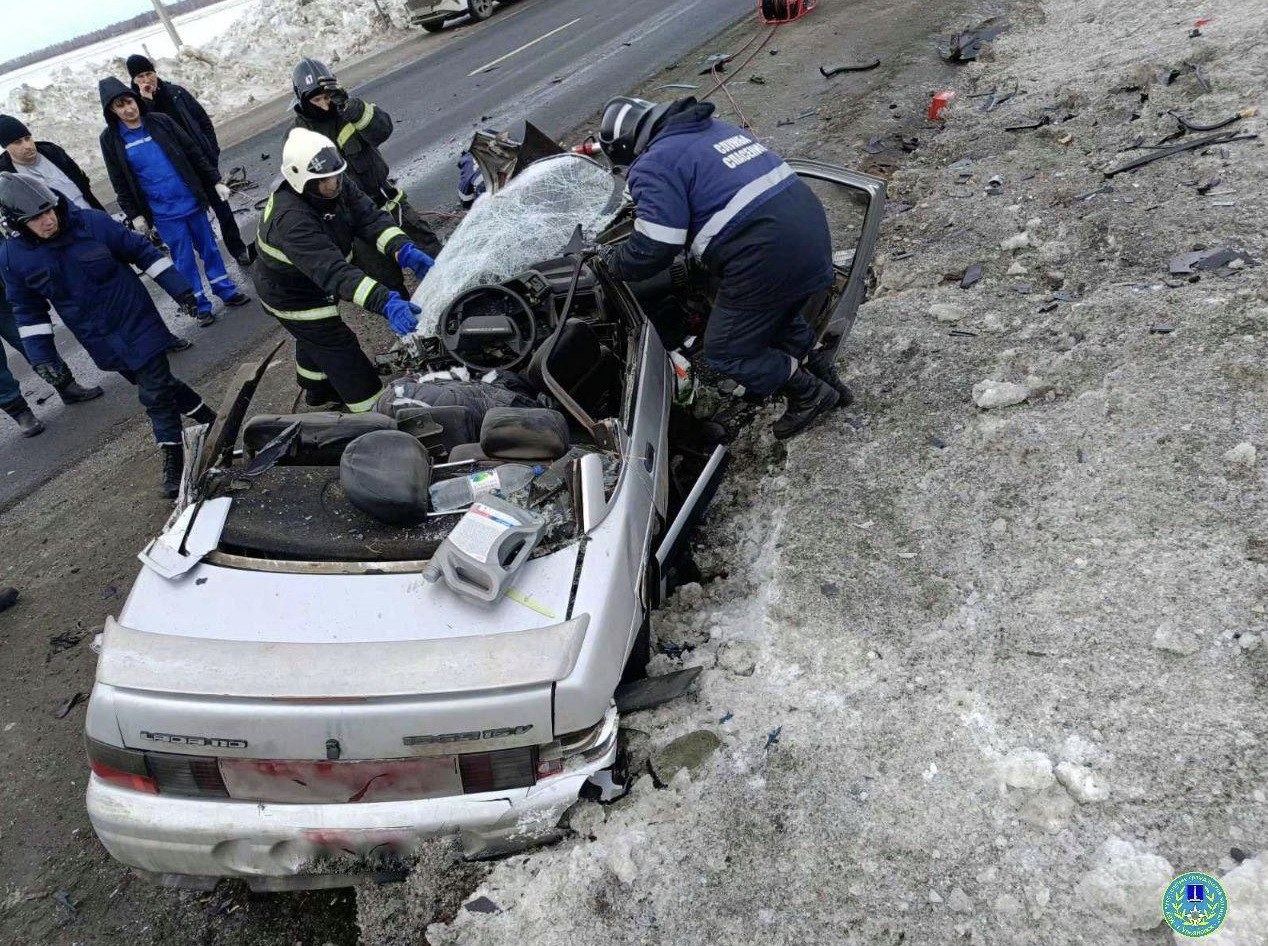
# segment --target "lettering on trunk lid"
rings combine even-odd
[[[182,735],[145,731],[141,731],[140,736],[146,740],[174,745],[201,747],[240,749],[247,748],[248,744],[247,740],[241,739]]]
[[[432,735],[425,735],[407,736],[402,739],[405,746],[414,746],[442,744],[504,738],[522,735],[528,732],[533,728],[532,724],[491,729],[480,731],[469,731]]]

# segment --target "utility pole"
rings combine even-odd
[[[173,43],[178,52],[183,45],[175,27],[168,13],[164,7],[161,0],[151,0],[153,5],[160,20],[163,24]]]

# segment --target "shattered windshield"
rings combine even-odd
[[[439,317],[459,294],[474,286],[500,283],[541,261],[559,257],[579,223],[587,239],[593,239],[616,215],[624,189],[622,180],[588,157],[566,154],[535,161],[497,193],[481,197],[451,237],[412,300],[423,308],[416,336],[433,335]]]

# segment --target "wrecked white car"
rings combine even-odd
[[[91,777],[86,802],[96,832],[111,855],[159,883],[206,888],[229,876],[266,891],[353,883],[363,865],[408,855],[423,839],[456,834],[467,857],[495,856],[555,838],[562,814],[580,798],[611,799],[624,783],[618,737],[619,714],[684,692],[691,673],[646,679],[650,615],[673,582],[690,534],[722,476],[726,448],[678,443],[670,424],[676,377],[643,307],[674,294],[687,314],[707,312],[707,295],[692,290],[690,268],[654,286],[627,287],[576,241],[578,225],[591,240],[619,241],[632,225],[622,179],[586,156],[553,154],[521,168],[513,148],[487,178],[506,185],[478,200],[415,297],[435,319],[433,332],[408,341],[378,414],[246,415],[265,365],[244,369],[214,428],[194,436],[180,504],[167,528],[141,555],[143,567],[119,616],[106,624],[86,724]],[[426,474],[433,484],[510,462],[534,465],[532,485],[507,499],[534,516],[541,527],[513,575],[505,559],[433,583],[423,576],[466,513],[433,513],[409,525],[379,521],[352,502],[340,461],[358,437],[387,429],[409,432],[426,448],[428,468],[388,470],[398,479]],[[838,283],[808,312],[820,336],[839,346],[858,310],[883,209],[882,182],[826,165],[790,161],[796,171],[858,207],[860,224],[840,262]],[[443,408],[404,405],[416,386],[465,376],[496,390],[504,377],[533,407],[504,407],[495,437]],[[548,440],[518,412],[557,411],[567,419]],[[489,592],[488,572],[504,580],[505,593]]]

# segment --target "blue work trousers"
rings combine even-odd
[[[194,289],[199,312],[211,312],[212,306],[206,295],[198,261],[200,259],[212,292],[223,301],[237,294],[238,289],[229,277],[212,228],[204,211],[178,218],[157,218],[154,223],[159,234],[170,249],[174,265]]]

